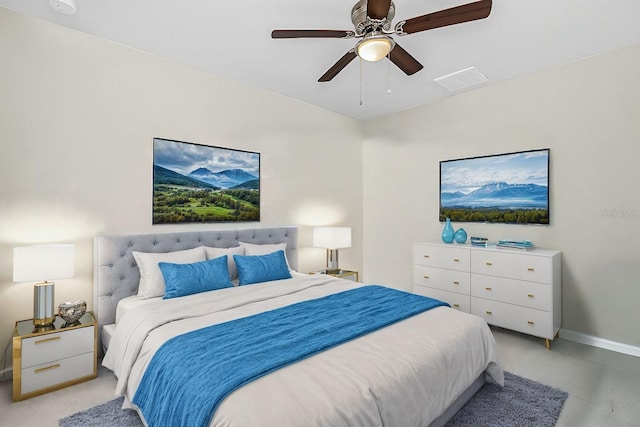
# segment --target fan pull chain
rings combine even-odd
[[[392,93],[391,88],[390,73],[391,75],[391,68],[390,51],[387,55],[388,63],[388,74],[387,72],[388,87],[386,92],[389,96]]]
[[[360,61],[359,74],[360,72],[359,80],[360,78],[359,87],[359,105],[363,105],[363,92],[362,88],[363,86],[362,82],[363,70],[363,63],[361,58],[360,57]]]

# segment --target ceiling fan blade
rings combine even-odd
[[[396,31],[401,34],[409,34],[432,29],[471,21],[485,18],[489,16],[492,6],[492,0],[482,0],[479,1],[447,9],[432,13],[412,18],[400,23],[396,26]]]
[[[272,31],[271,36],[273,39],[292,38],[351,38],[355,36],[354,31],[338,30],[276,30],[278,29]]]
[[[327,82],[331,80],[351,62],[356,56],[355,50],[351,49],[342,57],[324,74],[319,78],[318,82]]]
[[[367,0],[367,14],[370,18],[379,20],[384,18],[388,15],[390,8],[391,4],[391,0]]]
[[[423,65],[419,63],[416,59],[405,50],[396,43],[395,47],[390,51],[390,60],[403,71],[406,75],[411,75],[419,71],[423,68]]]

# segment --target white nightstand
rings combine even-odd
[[[97,323],[92,312],[87,312],[79,321],[70,326],[65,326],[65,321],[57,315],[52,326],[43,328],[35,328],[31,319],[16,322],[13,335],[13,401],[19,401],[84,381],[95,378],[97,374]]]
[[[326,274],[335,277],[339,277],[344,279],[351,280],[357,282],[359,281],[359,275],[357,271],[347,270],[342,270],[342,269],[337,273],[328,273],[324,270],[312,272],[309,274]]]

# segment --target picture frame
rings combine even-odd
[[[449,217],[451,221],[520,224],[549,224],[549,178],[550,148],[539,149],[466,158],[440,161],[439,221],[444,221]]]
[[[152,224],[165,224],[227,222],[251,222],[260,221],[260,153],[255,152],[160,138],[153,138],[153,191]]]

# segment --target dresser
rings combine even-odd
[[[550,341],[556,337],[561,325],[561,252],[552,250],[536,249],[529,251],[475,247],[468,245],[429,243],[419,243],[414,246],[413,275],[413,289],[415,293],[446,301],[453,308],[482,317],[489,324],[544,338],[546,346],[550,349]]]
[[[56,316],[53,325],[41,328],[35,328],[31,319],[16,322],[13,337],[13,401],[19,401],[97,377],[97,360],[96,356],[97,336],[97,323],[92,313],[88,311],[79,321],[72,325],[66,325],[62,317]]]

